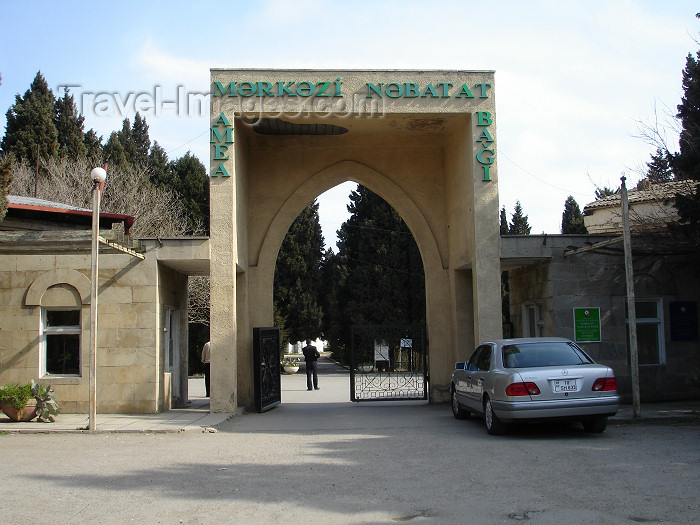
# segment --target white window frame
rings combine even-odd
[[[52,311],[77,311],[79,314],[79,323],[82,323],[82,312],[80,308],[70,307],[41,307],[40,334],[40,348],[39,377],[81,377],[82,363],[82,327],[80,324],[76,326],[47,326],[47,312]],[[79,374],[49,374],[47,371],[47,335],[78,335],[79,339],[78,364]]]
[[[647,325],[656,324],[657,327],[658,363],[639,363],[639,365],[644,367],[665,365],[666,361],[665,348],[665,336],[663,312],[663,300],[660,298],[635,298],[635,305],[639,303],[656,303],[657,318],[642,318],[637,316],[636,322],[637,326],[642,325]],[[626,330],[629,335],[629,312],[626,308]],[[629,337],[628,339],[628,361],[629,359]]]

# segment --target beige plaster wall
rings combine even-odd
[[[678,219],[678,212],[673,206],[673,199],[665,201],[632,202],[629,207],[630,227],[632,231],[642,232],[651,230],[655,228],[665,228],[667,223]],[[622,217],[620,205],[616,206],[593,208],[589,214],[584,216],[584,224],[589,234],[612,233],[622,233]]]
[[[295,101],[261,98],[212,97],[212,125],[223,112],[234,126],[235,146],[228,160],[215,160],[212,146],[212,174],[221,161],[231,177],[211,177],[211,263],[212,411],[227,411],[252,404],[252,326],[272,326],[272,286],[277,253],[288,228],[304,207],[326,190],[348,180],[363,184],[384,198],[398,211],[416,238],[425,269],[428,335],[430,348],[431,401],[446,400],[453,362],[464,355],[477,339],[500,336],[500,253],[498,229],[497,171],[495,161],[491,168],[491,180],[487,182],[473,160],[480,145],[474,141],[480,132],[472,116],[473,111],[489,111],[495,119],[492,72],[342,71],[240,71],[212,70],[212,80],[224,83],[247,80],[319,80],[342,78],[346,104],[353,107],[344,115],[319,112],[318,100]],[[362,87],[368,82],[450,82],[456,85],[487,82],[492,85],[489,97],[466,99],[447,98],[366,100]],[[251,114],[305,124],[332,124],[349,129],[347,134],[328,136],[268,136],[254,133],[247,116]],[[371,103],[380,104],[372,116],[363,115]],[[297,103],[297,113],[289,112],[291,102]],[[495,123],[488,128],[495,139]]]

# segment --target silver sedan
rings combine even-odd
[[[595,363],[575,342],[562,338],[520,338],[485,342],[478,347],[467,362],[458,362],[452,375],[451,388],[452,412],[457,419],[464,419],[473,414],[483,415],[488,434],[504,434],[509,423],[555,420],[580,420],[587,432],[603,432],[607,425],[607,418],[615,414],[619,407],[616,379],[611,368]]]

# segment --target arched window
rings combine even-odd
[[[79,293],[75,288],[67,284],[58,284],[47,289],[41,299],[40,361],[40,376],[81,376],[81,326],[82,306]]]

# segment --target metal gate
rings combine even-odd
[[[426,400],[428,396],[427,356],[423,325],[366,325],[351,327],[351,400],[356,402],[365,401],[408,400]]]
[[[257,412],[262,413],[280,404],[281,400],[280,355],[280,335],[279,328],[273,327],[265,328],[255,327],[253,331],[254,343],[253,347],[255,404]]]

